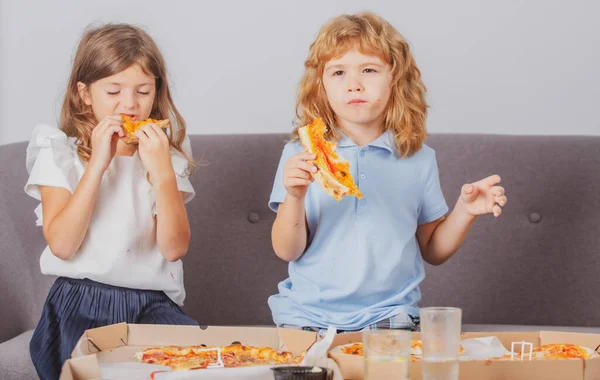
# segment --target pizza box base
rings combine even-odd
[[[316,340],[316,333],[304,331],[271,327],[236,327],[214,326],[206,327],[162,325],[139,325],[122,323],[89,330],[85,332],[78,342],[72,354],[71,359],[67,360],[63,366],[60,380],[66,380],[95,379],[100,378],[100,363],[113,363],[136,362],[135,353],[149,347],[174,345],[181,346],[202,345],[228,345],[236,341],[247,345],[260,346],[266,346],[299,354],[307,350]],[[222,372],[228,369],[217,369]]]
[[[591,380],[600,379],[600,356],[591,359],[581,360],[546,360],[524,361],[498,361],[482,360],[460,361],[460,379],[497,380],[527,380],[534,379],[557,380]],[[536,347],[547,344],[562,343],[577,344],[594,349],[600,345],[600,334],[541,331],[537,332],[477,332],[463,333],[460,339],[465,339],[492,336],[497,336],[506,348],[510,350],[512,342],[519,342],[524,341],[532,343]],[[363,380],[364,361],[362,357],[335,352],[330,352],[329,356],[337,363],[345,379],[358,380]],[[333,348],[345,344],[363,341],[361,332],[337,335],[331,346]],[[410,368],[411,380],[422,380],[421,362],[412,362]],[[420,339],[420,333],[413,333],[413,339]],[[520,346],[514,350],[520,351]]]

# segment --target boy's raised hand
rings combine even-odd
[[[507,203],[507,198],[505,194],[505,188],[496,185],[502,181],[499,175],[493,175],[479,181],[472,183],[463,185],[460,197],[459,202],[463,204],[465,211],[471,215],[476,216],[491,213],[496,217],[500,216],[502,209]]]

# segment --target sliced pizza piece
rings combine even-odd
[[[412,340],[411,343],[411,355],[413,355],[421,357],[423,354],[423,350],[422,341],[420,340]],[[463,355],[465,351],[464,347],[461,344],[459,347],[459,355]]]
[[[357,343],[353,343],[340,346],[341,351],[346,354],[361,356],[364,356],[364,347],[362,341]],[[420,340],[411,340],[411,356],[422,356],[422,344]]]
[[[423,353],[421,340],[412,340],[411,343],[411,355],[421,357]]]
[[[343,196],[349,195],[353,195],[360,199],[364,198],[350,172],[350,163],[337,155],[336,149],[337,143],[328,141],[324,137],[325,129],[325,125],[320,118],[316,118],[312,123],[298,129],[300,140],[305,150],[316,155],[314,162],[318,170],[313,176],[319,182],[326,192],[337,200],[341,200]]]
[[[121,114],[121,117],[123,121],[122,126],[125,132],[126,136],[121,139],[129,144],[134,144],[139,142],[139,139],[133,134],[138,130],[145,124],[152,123],[156,125],[161,128],[165,129],[169,127],[169,119],[162,120],[158,120],[150,118],[140,121],[132,119],[129,115]]]
[[[146,349],[135,354],[136,358],[140,361],[151,364],[157,364],[159,361],[175,357],[188,355],[192,352],[190,348],[184,348],[176,346],[166,346],[164,347],[155,347]]]
[[[580,359],[587,359],[592,357],[593,350],[578,345],[572,344],[549,344],[533,349],[534,354],[538,353],[542,354],[545,359],[571,359],[575,358]]]
[[[175,371],[181,371],[202,369],[206,369],[211,362],[211,359],[203,356],[179,356],[170,358],[165,360],[162,364],[170,367]]]
[[[533,360],[549,360],[572,359],[588,359],[595,355],[594,351],[592,349],[573,344],[548,344],[533,349],[531,356]],[[500,357],[491,358],[494,360],[500,360],[504,361],[511,360],[521,360],[521,353],[515,353],[511,355],[510,352]],[[524,354],[523,359],[527,361],[530,355]]]
[[[349,344],[341,346],[341,351],[346,354],[353,355],[364,356],[364,352],[363,343],[355,343],[353,344]]]
[[[361,356],[364,356],[364,348],[362,342],[358,342],[340,346],[341,351],[346,354]],[[411,340],[411,361],[419,361],[423,354],[422,345],[421,340]],[[462,355],[465,351],[461,344],[459,350],[459,354]]]

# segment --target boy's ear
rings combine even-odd
[[[80,82],[77,83],[78,92],[81,98],[86,105],[90,106],[92,103],[88,88],[84,83]]]

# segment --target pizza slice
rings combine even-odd
[[[206,369],[211,362],[210,358],[202,356],[178,356],[163,360],[163,363],[156,363],[171,367],[175,371],[181,371],[202,369]]]
[[[364,351],[363,342],[348,344],[340,347],[342,352],[346,354],[361,356],[364,356]],[[411,340],[411,361],[419,361],[423,354],[422,345],[421,340]],[[459,350],[459,354],[462,355],[465,351],[461,344]]]
[[[364,356],[364,350],[363,343],[354,343],[352,344],[348,344],[341,346],[341,350],[343,353],[351,355]]]
[[[595,355],[592,349],[573,344],[548,344],[533,349],[531,356],[533,360],[548,360],[571,359],[588,359]],[[521,353],[513,353],[511,359],[511,354],[510,352],[500,357],[491,358],[494,360],[500,360],[504,361],[511,360],[521,360]],[[524,354],[522,359],[528,360],[529,356],[528,354]]]
[[[350,166],[349,162],[337,155],[336,148],[336,143],[325,140],[324,135],[326,126],[320,118],[316,118],[312,123],[300,128],[298,132],[300,140],[305,150],[318,156],[313,162],[317,167],[318,171],[312,175],[319,182],[326,192],[337,200],[341,200],[343,196],[349,195],[353,195],[362,200],[363,196],[356,184],[349,170]]]
[[[158,120],[150,118],[143,120],[133,120],[129,115],[121,114],[121,117],[123,121],[122,126],[125,132],[126,136],[121,139],[128,144],[135,144],[139,142],[139,139],[133,134],[138,130],[145,124],[152,123],[156,125],[161,128],[165,129],[169,127],[169,119],[162,120]]]
[[[592,357],[592,350],[578,345],[570,344],[550,344],[539,347],[533,350],[534,353],[541,353],[547,359],[571,359],[569,358],[587,359]]]

